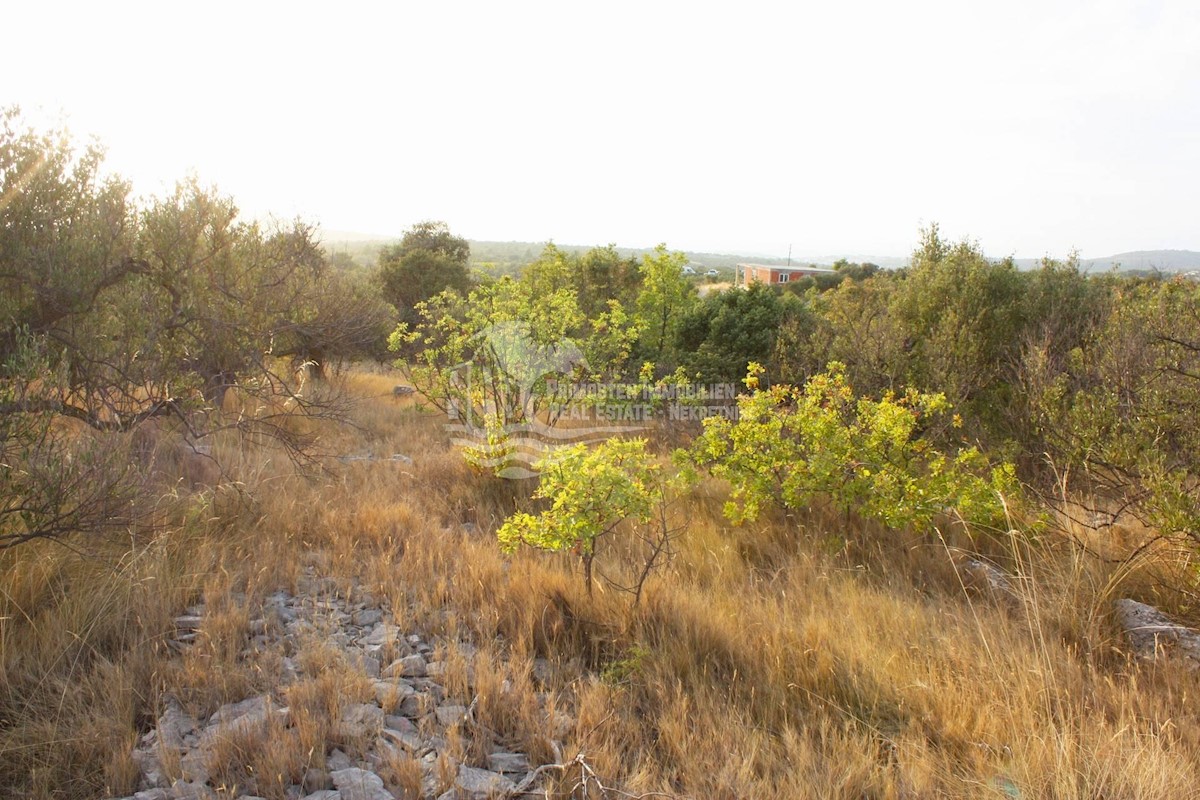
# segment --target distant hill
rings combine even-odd
[[[1165,273],[1188,272],[1200,270],[1200,252],[1185,250],[1148,250],[1122,253],[1104,257],[1079,260],[1080,270],[1087,272],[1107,272],[1114,269],[1120,272],[1139,272],[1144,273],[1161,272]],[[1038,268],[1043,263],[1041,259],[1022,258],[1014,260],[1018,268],[1025,270]]]
[[[1147,251],[1133,251],[1102,258],[1081,260],[1081,268],[1091,271],[1106,271],[1115,267],[1122,271],[1142,271],[1183,272],[1200,270],[1200,252],[1187,250],[1151,250]]]
[[[1092,272],[1105,272],[1114,268],[1123,272],[1185,272],[1200,271],[1200,251],[1182,250],[1146,250],[1127,252],[1099,258],[1081,259],[1081,270]],[[510,272],[534,260],[545,246],[546,242],[535,242],[470,240],[472,265],[493,272]],[[398,242],[401,237],[328,230],[320,233],[327,252],[346,254],[363,267],[373,265],[381,248],[387,244]],[[782,265],[788,263],[788,259],[766,257],[759,255],[684,251],[693,266],[731,271],[737,263],[749,261],[767,265]],[[909,256],[836,254],[816,256],[798,256],[791,259],[793,265],[831,266],[841,258],[854,263],[872,263],[887,269],[901,268],[909,263]],[[616,247],[621,256],[640,256],[652,252],[651,248]],[[555,243],[561,250],[581,254],[598,245],[575,245]],[[1019,258],[1014,260],[1019,269],[1036,269],[1041,263],[1041,259]]]
[[[470,240],[472,262],[477,264],[521,266],[535,259],[545,246],[544,243],[480,241]],[[772,264],[785,264],[786,259],[736,254],[722,254],[688,251],[683,251],[693,266],[702,266],[706,268],[731,269],[738,263],[753,260],[757,263]],[[620,255],[626,257],[632,256],[639,257],[652,252],[654,248],[632,248],[619,246],[615,248]],[[567,252],[581,254],[599,245],[569,245],[555,242],[556,247]],[[796,263],[809,263],[805,260]]]
[[[536,259],[547,244],[543,242],[469,240],[472,265],[494,271],[503,272],[516,269]],[[399,241],[399,236],[386,236],[343,231],[321,230],[321,240],[326,252],[346,254],[363,267],[373,265],[382,247]],[[736,264],[749,261],[766,265],[785,265],[789,259],[751,254],[719,253],[684,251],[692,266],[732,270]],[[831,255],[794,257],[790,260],[793,265],[807,265],[830,266],[842,258],[855,263],[869,262],[885,268],[897,268],[905,265],[909,259],[890,256]],[[623,256],[640,256],[653,252],[652,248],[616,247],[617,252]],[[599,245],[576,245],[555,243],[560,250],[573,253],[583,253]]]

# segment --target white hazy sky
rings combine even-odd
[[[1151,247],[1200,249],[1200,5],[1193,0],[1161,2],[700,2],[276,3],[14,3],[0,12],[0,104],[65,116],[75,134],[95,134],[109,147],[109,166],[133,180],[137,194],[159,194],[190,170],[235,198],[246,214],[304,217],[327,228],[394,235],[420,219],[442,219],[468,238],[640,246],[665,241],[673,248],[760,253],[904,255],[912,250],[920,225],[936,220],[948,236],[977,238],[990,255],[1060,256],[1077,247],[1086,258]]]

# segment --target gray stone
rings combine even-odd
[[[386,623],[379,623],[365,639],[365,644],[376,645],[384,645],[394,641],[399,637],[400,632],[397,626]]]
[[[221,706],[209,719],[209,727],[216,725],[225,725],[238,720],[265,722],[273,709],[270,696],[265,694],[238,702]]]
[[[282,678],[287,684],[295,681],[299,678],[300,672],[299,666],[293,658],[284,655],[281,660],[281,664]]]
[[[1126,598],[1114,601],[1116,617],[1137,657],[1146,660],[1154,660],[1173,650],[1185,658],[1188,666],[1193,669],[1200,667],[1200,634],[1193,630],[1176,622],[1152,606]]]
[[[424,752],[429,746],[427,742],[421,738],[415,729],[405,731],[386,728],[382,731],[382,736],[385,742],[398,745],[410,753],[417,754]]]
[[[382,611],[378,609],[364,609],[354,613],[352,617],[354,624],[365,627],[372,626],[382,621],[383,615]]]
[[[543,687],[549,686],[553,678],[555,670],[551,662],[543,658],[537,658],[533,661],[531,673],[533,679],[535,683]]]
[[[422,716],[426,711],[426,705],[429,702],[425,696],[413,694],[404,698],[395,710],[398,715],[413,719]]]
[[[380,662],[373,656],[361,651],[349,650],[346,653],[348,661],[355,667],[366,674],[369,678],[380,678]]]
[[[495,752],[488,756],[488,766],[490,770],[499,773],[511,773],[522,774],[527,772],[531,769],[528,759],[523,753]]]
[[[215,796],[213,792],[202,782],[190,782],[179,780],[174,783],[170,790],[170,796],[175,800],[209,800]]]
[[[322,567],[306,566],[296,598],[283,591],[268,596],[257,613],[251,611],[249,643],[277,650],[282,658],[281,685],[302,675],[297,654],[313,638],[342,649],[347,660],[372,679],[376,702],[345,705],[332,732],[335,738],[351,743],[358,762],[336,748],[324,759],[324,769],[313,765],[285,789],[286,800],[393,800],[378,772],[400,752],[408,753],[422,766],[424,797],[433,797],[440,791],[438,766],[450,751],[445,730],[463,722],[469,710],[458,697],[447,703],[444,681],[450,663],[426,640],[383,621],[389,617],[387,602],[364,598],[358,585],[317,577]],[[287,721],[288,708],[280,708],[270,693],[221,706],[208,720],[189,717],[174,699],[165,699],[156,727],[143,737],[133,755],[142,775],[135,800],[206,800],[214,796],[204,767],[213,756],[211,736],[263,728]],[[521,775],[529,773],[529,759],[518,753],[491,753],[484,769],[461,766],[447,798],[509,797]],[[197,606],[181,617],[175,637],[193,639],[206,610]],[[181,779],[170,786],[155,753],[179,751]],[[475,649],[469,642],[450,641],[446,646],[466,659],[468,672]],[[562,729],[569,718],[558,714],[549,724]],[[419,719],[428,728],[424,736],[414,723]],[[390,716],[382,706],[398,706]],[[155,776],[155,783],[147,781],[147,770]],[[247,795],[236,800],[258,800]]]
[[[326,765],[330,772],[352,768],[354,764],[347,754],[341,750],[335,748],[329,755],[326,760]]]
[[[132,800],[170,800],[171,794],[169,790],[165,788],[154,788],[137,792],[132,796]]]
[[[164,773],[155,748],[152,746],[147,748],[134,750],[131,757],[142,778],[141,786],[149,790],[168,787],[170,783]]]
[[[1019,596],[1012,584],[1009,575],[1002,570],[986,562],[976,559],[966,559],[962,564],[961,568],[963,580],[965,585],[979,590],[992,593],[996,598],[1008,602],[1015,602],[1019,600]]]
[[[445,727],[450,727],[463,721],[465,717],[467,710],[466,706],[456,705],[444,705],[436,708],[434,714],[439,724]]]
[[[494,797],[506,797],[516,789],[514,782],[495,772],[469,767],[464,765],[459,767],[459,772],[455,782],[455,786],[463,800],[487,800]]]
[[[180,759],[180,769],[184,778],[199,783],[206,783],[209,777],[208,764],[209,759],[206,745],[200,748],[186,751]]]
[[[331,776],[335,786],[340,795],[341,800],[394,800],[393,795],[385,789],[381,778],[373,773],[359,768],[350,768],[333,772]]]
[[[303,619],[297,619],[297,620],[287,623],[286,627],[291,636],[301,636],[316,633],[318,629],[310,622]]]
[[[555,711],[549,721],[551,724],[551,729],[556,738],[564,738],[575,726],[575,720],[569,715],[560,711]]]
[[[329,772],[327,770],[316,768],[308,768],[305,771],[302,783],[302,788],[307,792],[315,792],[319,790],[332,788],[332,783]]]
[[[424,677],[426,674],[426,662],[422,656],[414,654],[397,660],[390,664],[383,674],[389,677],[395,676],[404,677]]]
[[[376,705],[368,704],[354,704],[343,709],[337,728],[339,735],[348,739],[357,739],[374,738],[382,731],[384,720],[384,711]]]
[[[445,700],[446,696],[444,688],[439,684],[431,680],[420,678],[415,678],[410,681],[416,691],[426,694],[431,697],[434,703],[439,704]]]
[[[410,719],[402,716],[394,715],[387,715],[385,718],[385,727],[392,730],[402,732],[415,732],[416,728]]]
[[[414,688],[406,681],[397,679],[392,681],[380,680],[375,681],[374,687],[376,700],[381,707],[391,707],[397,705],[407,697],[414,694]]]

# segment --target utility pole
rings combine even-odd
[[[792,250],[792,246],[790,243],[789,246],[787,261],[787,266],[790,267],[791,265]]]

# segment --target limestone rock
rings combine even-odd
[[[175,800],[211,800],[215,798],[215,793],[202,782],[198,781],[194,782],[180,781],[176,781],[171,788],[171,797]]]
[[[372,655],[362,651],[351,650],[346,652],[347,658],[351,665],[371,678],[379,678],[381,670],[379,660]]]
[[[402,731],[389,728],[385,728],[381,734],[385,742],[398,745],[406,751],[412,754],[422,754],[429,746],[415,730]]]
[[[438,723],[444,727],[450,727],[463,721],[467,712],[467,707],[459,705],[443,705],[435,709],[435,717]]]
[[[273,708],[271,699],[269,695],[262,695],[238,702],[221,706],[209,719],[209,727],[228,725],[237,721],[241,721],[245,724],[261,723],[267,720],[272,711],[279,710]]]
[[[424,677],[427,671],[425,659],[420,655],[415,654],[393,661],[382,674],[389,677]]]
[[[346,753],[339,749],[335,748],[329,755],[326,761],[326,766],[332,772],[351,768],[355,766],[353,762]]]
[[[365,627],[370,627],[382,621],[383,614],[381,610],[377,609],[364,609],[352,614],[353,624]]]
[[[375,695],[377,703],[383,707],[395,707],[406,698],[414,695],[414,689],[407,681],[399,680],[377,680],[374,684]]]
[[[333,772],[331,776],[341,800],[394,800],[393,795],[385,789],[381,778],[373,773],[359,768],[350,768]]]
[[[324,748],[341,743],[361,761],[334,747],[324,760],[324,769],[313,765],[284,790],[286,800],[393,800],[378,772],[401,752],[416,760],[422,772],[422,797],[436,797],[446,757],[455,752],[448,744],[449,730],[465,721],[469,709],[457,698],[448,701],[444,683],[450,662],[434,653],[456,653],[465,658],[468,684],[472,682],[470,662],[476,651],[470,642],[429,640],[385,622],[387,603],[363,595],[357,585],[320,576],[311,565],[296,582],[297,595],[282,591],[269,595],[258,608],[248,608],[251,631],[242,643],[246,653],[257,650],[278,658],[280,685],[318,676],[300,666],[311,640],[337,651],[359,678],[370,678],[377,703],[353,703],[347,697]],[[288,708],[278,705],[278,691],[223,705],[206,720],[188,715],[174,698],[165,697],[155,726],[139,740],[131,756],[140,773],[137,794],[124,800],[208,800],[217,796],[208,771],[223,737],[233,734],[268,735],[293,723]],[[487,757],[487,770],[456,764],[455,783],[443,796],[449,800],[510,796],[522,775],[530,775],[529,759],[520,753],[496,752]],[[206,609],[197,605],[178,618],[176,637],[180,642],[194,639]],[[560,736],[574,724],[572,718],[553,709],[546,696],[547,731]],[[178,769],[167,774],[160,756],[178,757]],[[268,787],[249,785],[243,790],[263,792]],[[259,800],[255,795],[237,795],[237,800]],[[181,653],[190,645],[179,643]]]
[[[171,794],[169,790],[165,788],[155,788],[147,790],[136,792],[130,800],[170,800]]]
[[[1002,570],[988,563],[978,559],[967,559],[962,562],[961,569],[964,585],[981,591],[989,592],[997,598],[1005,602],[1015,602],[1019,600],[1019,596],[1011,581],[1010,576]]]
[[[1153,661],[1168,652],[1175,652],[1184,657],[1192,669],[1200,667],[1200,633],[1177,623],[1154,607],[1128,598],[1114,600],[1116,617],[1137,658]]]
[[[419,718],[425,714],[428,700],[423,696],[414,694],[405,697],[395,709],[396,714],[411,719]]]
[[[332,788],[332,782],[330,774],[327,770],[311,767],[305,770],[302,783],[302,788],[308,792],[316,792],[320,790]]]
[[[524,774],[531,769],[528,759],[524,754],[505,752],[493,752],[488,757],[488,765],[490,770],[497,773]]]
[[[458,775],[455,782],[455,787],[460,798],[467,800],[487,800],[494,797],[503,797],[512,793],[516,788],[513,782],[499,773],[465,766],[460,766]]]
[[[396,715],[387,715],[385,718],[385,727],[392,730],[403,733],[416,733],[416,728],[409,718]]]
[[[384,722],[384,711],[379,707],[372,704],[356,704],[347,707],[342,712],[337,728],[339,735],[344,738],[351,739],[364,739],[377,737],[382,730]]]
[[[379,623],[365,639],[365,644],[378,645],[384,645],[395,641],[400,635],[399,627],[386,623]]]
[[[543,687],[548,687],[552,682],[555,670],[552,664],[549,660],[542,658],[536,658],[533,662],[531,671],[532,677],[536,685]]]

